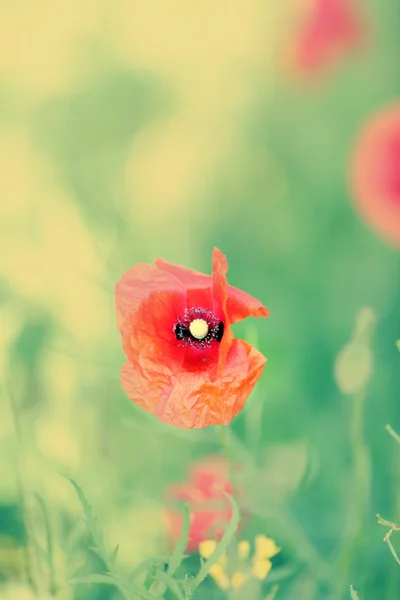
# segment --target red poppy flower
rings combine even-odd
[[[225,459],[217,455],[208,457],[195,464],[191,469],[188,482],[168,486],[166,497],[169,508],[167,514],[168,527],[172,545],[180,537],[182,525],[182,510],[173,504],[186,502],[189,508],[190,520],[189,539],[186,551],[197,551],[199,543],[208,539],[220,540],[232,516],[232,508],[225,494],[233,495],[233,487],[229,480],[229,466]]]
[[[356,141],[354,155],[351,166],[350,183],[353,200],[357,209],[363,217],[380,236],[393,246],[400,248],[400,101],[374,115],[361,129]]]
[[[115,289],[117,320],[127,361],[121,371],[122,387],[131,400],[166,423],[187,429],[227,423],[242,409],[246,399],[262,372],[266,358],[252,346],[239,339],[234,339],[230,325],[249,316],[266,317],[270,313],[255,298],[227,284],[226,275],[228,267],[225,256],[215,247],[213,254],[212,277],[157,259],[154,266],[138,264],[124,274]]]
[[[304,6],[300,12],[297,29],[290,45],[289,59],[290,67],[298,72],[306,74],[316,74],[331,65],[348,52],[353,50],[359,43],[361,39],[361,24],[356,18],[352,0],[303,0]]]

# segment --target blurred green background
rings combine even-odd
[[[0,361],[2,376],[0,414],[0,598],[31,599],[23,585],[25,533],[19,497],[21,479],[33,525],[43,537],[44,513],[52,524],[57,574],[62,580],[86,563],[80,509],[70,484],[59,476],[66,472],[78,481],[93,504],[109,546],[120,544],[119,562],[126,569],[166,548],[163,496],[168,483],[184,480],[192,460],[221,450],[217,428],[185,432],[161,424],[132,404],[120,389],[119,370],[124,360],[115,323],[113,289],[123,271],[140,261],[152,262],[157,256],[208,273],[214,244],[228,256],[230,283],[258,297],[272,312],[267,320],[236,325],[235,333],[256,345],[269,358],[264,374],[232,428],[261,471],[250,520],[243,531],[247,540],[260,532],[273,537],[283,549],[279,559],[290,575],[281,581],[276,600],[346,599],[352,583],[363,600],[400,599],[400,570],[382,539],[386,529],[376,524],[376,512],[396,521],[400,519],[400,448],[384,429],[387,423],[400,430],[400,356],[394,342],[400,337],[400,256],[368,230],[353,210],[346,183],[355,132],[371,113],[400,96],[399,0],[358,2],[358,10],[368,32],[363,48],[311,81],[300,82],[283,69],[285,48],[291,29],[293,2],[250,0],[192,2],[79,0],[5,0],[0,3]],[[357,312],[365,305],[375,310],[376,324],[372,340],[373,368],[360,417],[354,426],[358,400],[341,392],[334,378],[335,357],[351,337]],[[65,591],[61,597],[94,600],[120,598],[117,591],[104,585]],[[198,598],[222,598],[217,588],[208,582]],[[46,505],[42,512],[36,493]]]

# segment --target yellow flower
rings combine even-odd
[[[271,558],[279,552],[281,549],[277,547],[275,541],[261,534],[261,535],[256,536],[255,541],[255,555],[254,555],[256,559],[267,559]]]
[[[234,573],[231,579],[231,587],[235,590],[239,589],[248,579],[250,575],[247,573],[237,572],[235,573]]]
[[[231,586],[231,582],[220,559],[216,564],[212,566],[210,570],[210,574],[219,587],[223,590],[228,590]]]
[[[270,560],[264,559],[254,559],[253,562],[252,574],[256,579],[263,580],[268,574],[272,566],[272,564]]]
[[[229,559],[225,552],[216,563],[212,566],[209,573],[219,587],[223,590],[231,589],[236,590],[240,589],[250,577],[260,580],[265,579],[272,567],[272,563],[270,559],[280,551],[275,542],[275,541],[263,535],[258,535],[255,539],[255,547],[253,556],[250,565],[248,561],[250,553],[250,545],[248,541],[243,540],[238,543],[237,550],[237,557],[241,566],[241,570],[236,570],[232,573],[232,568],[230,569]],[[216,542],[212,540],[205,540],[199,544],[199,553],[205,559],[209,558],[216,549]],[[233,568],[237,567],[237,561],[234,561]]]
[[[238,547],[238,555],[241,560],[246,561],[250,553],[250,545],[248,541],[244,540],[243,540],[239,542]]]
[[[204,540],[206,541],[202,541],[199,545],[199,552],[202,557],[206,559],[209,558],[214,551],[216,547],[216,542],[212,540]]]
[[[276,545],[275,541],[263,535],[258,535],[255,539],[255,552],[253,558],[252,574],[256,579],[262,580],[267,576],[272,567],[272,563],[269,559],[276,555],[280,550]]]

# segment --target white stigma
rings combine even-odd
[[[209,331],[209,327],[207,322],[205,320],[201,319],[195,319],[190,323],[189,328],[190,332],[192,336],[198,340],[200,340],[204,339],[207,335]]]

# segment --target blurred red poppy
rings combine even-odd
[[[234,339],[230,325],[249,316],[266,317],[270,313],[255,298],[227,284],[226,275],[228,268],[226,258],[216,247],[213,252],[212,277],[157,259],[154,266],[138,264],[124,274],[115,289],[117,320],[127,361],[121,371],[122,387],[131,400],[166,423],[188,429],[228,423],[242,408],[250,392],[262,373],[266,358],[252,346],[239,339]]]
[[[362,37],[362,31],[361,24],[356,15],[354,7],[354,0],[302,0],[299,10],[299,16],[295,31],[289,46],[289,68],[303,74],[315,75],[333,65],[336,61],[359,45]]]
[[[351,193],[356,209],[369,225],[387,242],[400,249],[400,101],[377,113],[363,125],[356,139],[354,154],[351,165],[350,180]]]
[[[210,539],[220,540],[232,516],[232,508],[225,494],[233,495],[233,487],[229,480],[229,466],[225,459],[217,455],[211,455],[195,464],[191,469],[188,481],[172,485],[167,489],[166,496],[168,506],[167,517],[170,538],[173,545],[180,536],[182,525],[182,512],[179,506],[183,503],[187,503],[189,508],[190,520],[189,539],[186,551],[196,551],[200,542]]]

